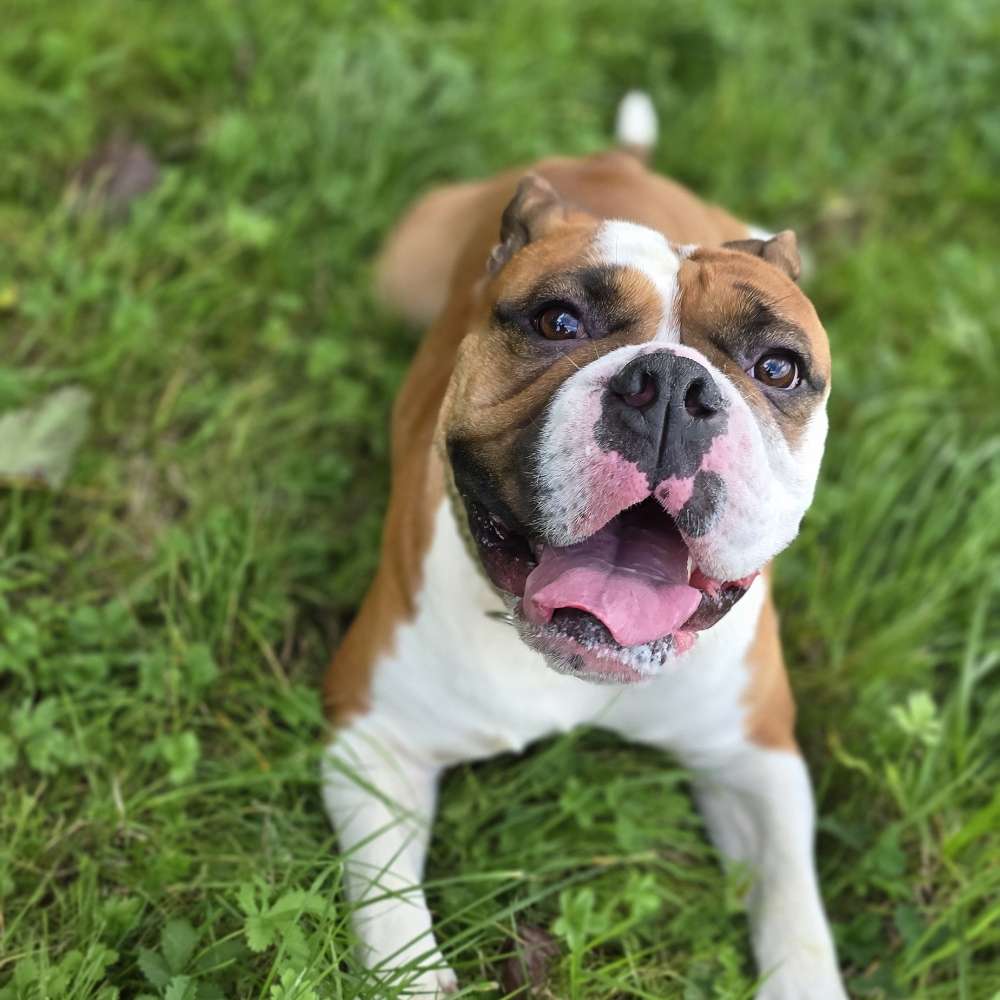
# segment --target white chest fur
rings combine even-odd
[[[632,740],[670,747],[687,760],[724,751],[743,740],[743,693],[748,679],[744,659],[764,596],[765,580],[758,580],[738,605],[715,627],[702,635],[689,653],[675,661],[662,676],[644,684],[623,687],[599,686],[552,671],[499,616],[504,605],[473,565],[457,529],[451,509],[445,500],[436,512],[433,542],[425,560],[423,582],[414,619],[398,628],[392,651],[380,659],[373,674],[370,714],[355,723],[425,753],[440,765],[520,749],[537,738],[588,723],[611,729]]]

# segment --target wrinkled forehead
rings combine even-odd
[[[830,361],[826,335],[810,302],[794,282],[764,260],[739,251],[672,244],[659,232],[631,222],[590,220],[561,228],[558,232],[527,246],[505,268],[495,288],[496,298],[526,310],[549,301],[574,305],[600,317],[602,328],[612,333],[630,327],[629,341],[684,342],[701,348],[707,342],[744,340],[762,329],[780,329],[790,345],[807,353],[822,375],[829,375]]]
[[[810,365],[819,379],[828,383],[831,364],[827,336],[811,302],[796,284],[772,265],[752,255],[731,250],[693,247],[678,273],[678,320],[685,341],[697,345],[725,340],[727,349],[751,353],[765,331],[788,348],[797,350],[809,359]]]
[[[601,314],[611,331],[638,324],[649,336],[677,339],[677,314],[678,272],[683,256],[658,232],[629,222],[593,220],[561,229],[559,233],[526,246],[507,266],[496,284],[495,300],[526,307],[545,302],[556,302],[585,307]]]
[[[822,374],[828,375],[830,362],[825,333],[809,300],[793,282],[768,262],[740,251],[671,244],[661,233],[631,222],[591,220],[568,227],[523,249],[504,270],[497,284],[496,297],[525,309],[546,302],[562,302],[600,313],[602,327],[612,333],[631,327],[629,341],[683,342],[698,347],[721,340],[738,341],[764,328],[780,329],[790,345],[808,353]]]

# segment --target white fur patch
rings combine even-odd
[[[823,908],[813,859],[814,811],[810,782],[803,759],[797,754],[749,745],[717,764],[705,767],[696,777],[696,795],[715,844],[726,860],[747,864],[753,883],[748,899],[755,958],[764,981],[757,1000],[793,1000],[804,996],[814,1000],[848,1000],[838,969],[834,945]]]
[[[646,227],[630,222],[616,220],[603,222],[596,234],[593,248],[599,263],[636,270],[642,273],[654,286],[659,294],[663,310],[656,337],[656,342],[679,343],[680,331],[676,307],[678,292],[678,272],[682,258],[662,234]]]
[[[658,134],[658,120],[654,105],[649,95],[645,91],[633,90],[624,96],[618,106],[615,127],[615,135],[617,143],[622,146],[630,146],[648,150],[655,146]]]

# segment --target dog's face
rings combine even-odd
[[[556,669],[593,680],[623,682],[652,677],[730,610],[767,562],[792,541],[813,495],[825,437],[830,361],[826,335],[810,302],[793,282],[799,263],[792,234],[715,249],[671,246],[659,233],[630,223],[602,221],[567,208],[545,181],[526,178],[504,216],[501,242],[491,258],[445,400],[441,428],[454,482],[486,575],[505,596],[522,637]]]

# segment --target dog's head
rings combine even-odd
[[[714,249],[672,245],[658,232],[627,222],[600,220],[566,206],[547,182],[533,174],[523,181],[503,217],[501,239],[488,264],[442,411],[441,430],[455,486],[483,567],[495,587],[504,594],[524,641],[544,654],[551,667],[590,679],[622,682],[652,676],[728,612],[765,564],[793,540],[813,494],[825,438],[831,363],[826,335],[811,304],[795,283],[799,259],[791,232]]]

